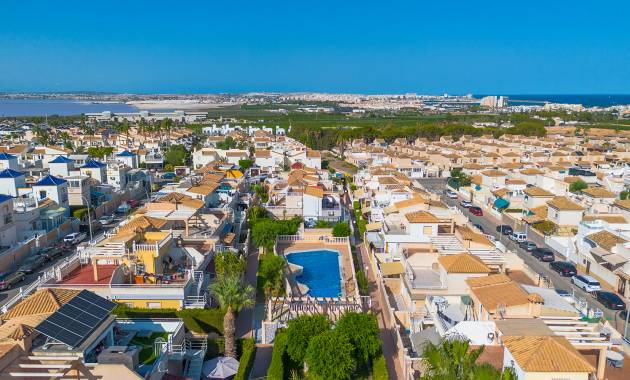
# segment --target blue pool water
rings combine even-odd
[[[311,251],[289,253],[286,257],[289,262],[303,267],[303,271],[302,275],[296,277],[297,281],[309,287],[309,295],[313,297],[338,297],[341,293],[339,259],[339,252],[331,250],[315,250]]]

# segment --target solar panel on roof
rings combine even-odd
[[[35,330],[55,340],[65,344],[71,347],[76,347],[94,331],[109,315],[116,304],[99,296],[87,290],[83,290],[37,326]]]

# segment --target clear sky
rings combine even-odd
[[[186,92],[309,91],[378,93],[454,93],[555,94],[630,93],[630,1],[557,0],[503,1],[486,0],[479,1],[349,1],[236,1],[209,0],[203,1],[70,1],[2,0],[0,7],[0,91],[61,91],[82,90],[149,93]]]

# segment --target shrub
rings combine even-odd
[[[249,379],[249,374],[253,366],[256,351],[256,347],[254,339],[250,339],[243,340],[242,345],[242,353],[239,359],[239,368],[234,380],[244,380]]]
[[[546,235],[550,235],[554,233],[556,230],[556,226],[553,222],[546,220],[544,221],[538,222],[533,224],[532,227]]]
[[[569,189],[571,192],[576,193],[587,188],[588,186],[588,184],[584,181],[582,179],[578,179],[578,180],[570,184]]]
[[[346,222],[341,221],[341,222],[336,223],[333,227],[332,231],[332,235],[335,237],[349,237],[351,233],[350,225]]]
[[[388,380],[389,378],[387,367],[384,355],[381,354],[375,358],[372,363],[372,380]]]
[[[360,209],[360,202],[357,200],[356,199],[353,203],[353,207],[355,211],[361,210]]]
[[[355,367],[356,362],[353,356],[353,346],[345,335],[339,333],[335,330],[331,330],[322,333],[314,337],[309,344],[305,357],[308,368],[309,377],[314,374],[316,379],[350,379]]]
[[[311,340],[318,335],[331,329],[331,324],[327,317],[323,315],[305,315],[289,321],[287,331],[288,338],[287,353],[292,360],[299,363],[303,362],[306,355],[307,349]]]
[[[241,277],[244,272],[246,267],[246,263],[245,259],[241,256],[237,254],[233,253],[229,251],[223,251],[217,253],[214,259],[215,263],[216,277],[233,276]]]
[[[283,331],[277,331],[275,337],[271,361],[268,369],[267,376],[267,380],[284,380],[284,361],[285,359],[288,341],[288,334]]]
[[[518,208],[509,208],[504,210],[504,213],[522,213],[523,211],[522,209]]]
[[[368,296],[369,294],[369,284],[366,276],[364,272],[359,268],[359,269],[360,270],[356,271],[356,276],[357,284],[359,288],[359,292],[361,296]]]
[[[86,216],[88,209],[86,208],[80,208],[74,211],[73,212],[73,217],[74,217],[80,220],[84,220],[82,219]]]
[[[239,160],[238,164],[240,168],[244,171],[246,170],[252,166],[254,162],[250,159],[241,159],[243,160]]]

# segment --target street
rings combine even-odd
[[[26,288],[35,281],[39,277],[40,273],[47,271],[56,265],[61,261],[70,256],[76,252],[76,247],[67,253],[47,263],[36,272],[26,275],[23,281],[15,284],[12,288],[0,291],[0,307],[17,295],[20,291],[20,288]],[[112,223],[102,226],[98,233],[94,233],[94,236],[96,236],[109,231],[117,226],[122,219],[117,216]],[[16,266],[16,270],[21,265],[21,261]],[[89,233],[85,234],[89,237]]]
[[[459,204],[459,199],[451,199],[442,195],[443,201],[450,206],[456,206],[466,215],[473,224],[478,224],[484,229],[484,233],[494,236],[497,240],[501,242],[509,249],[514,252],[534,271],[542,276],[548,277],[556,289],[561,289],[573,292],[576,297],[584,298],[590,308],[597,308],[601,309],[604,315],[617,330],[623,333],[625,321],[619,318],[619,312],[608,309],[589,294],[578,288],[572,284],[569,277],[564,277],[549,268],[549,264],[540,261],[534,257],[528,252],[519,247],[515,242],[497,232],[495,227],[500,223],[493,217],[486,215],[480,217],[472,215],[470,212]],[[531,236],[534,242],[540,247],[545,247],[549,248],[539,236],[535,234],[528,234],[528,240]],[[556,255],[556,260],[563,260],[565,259]]]

